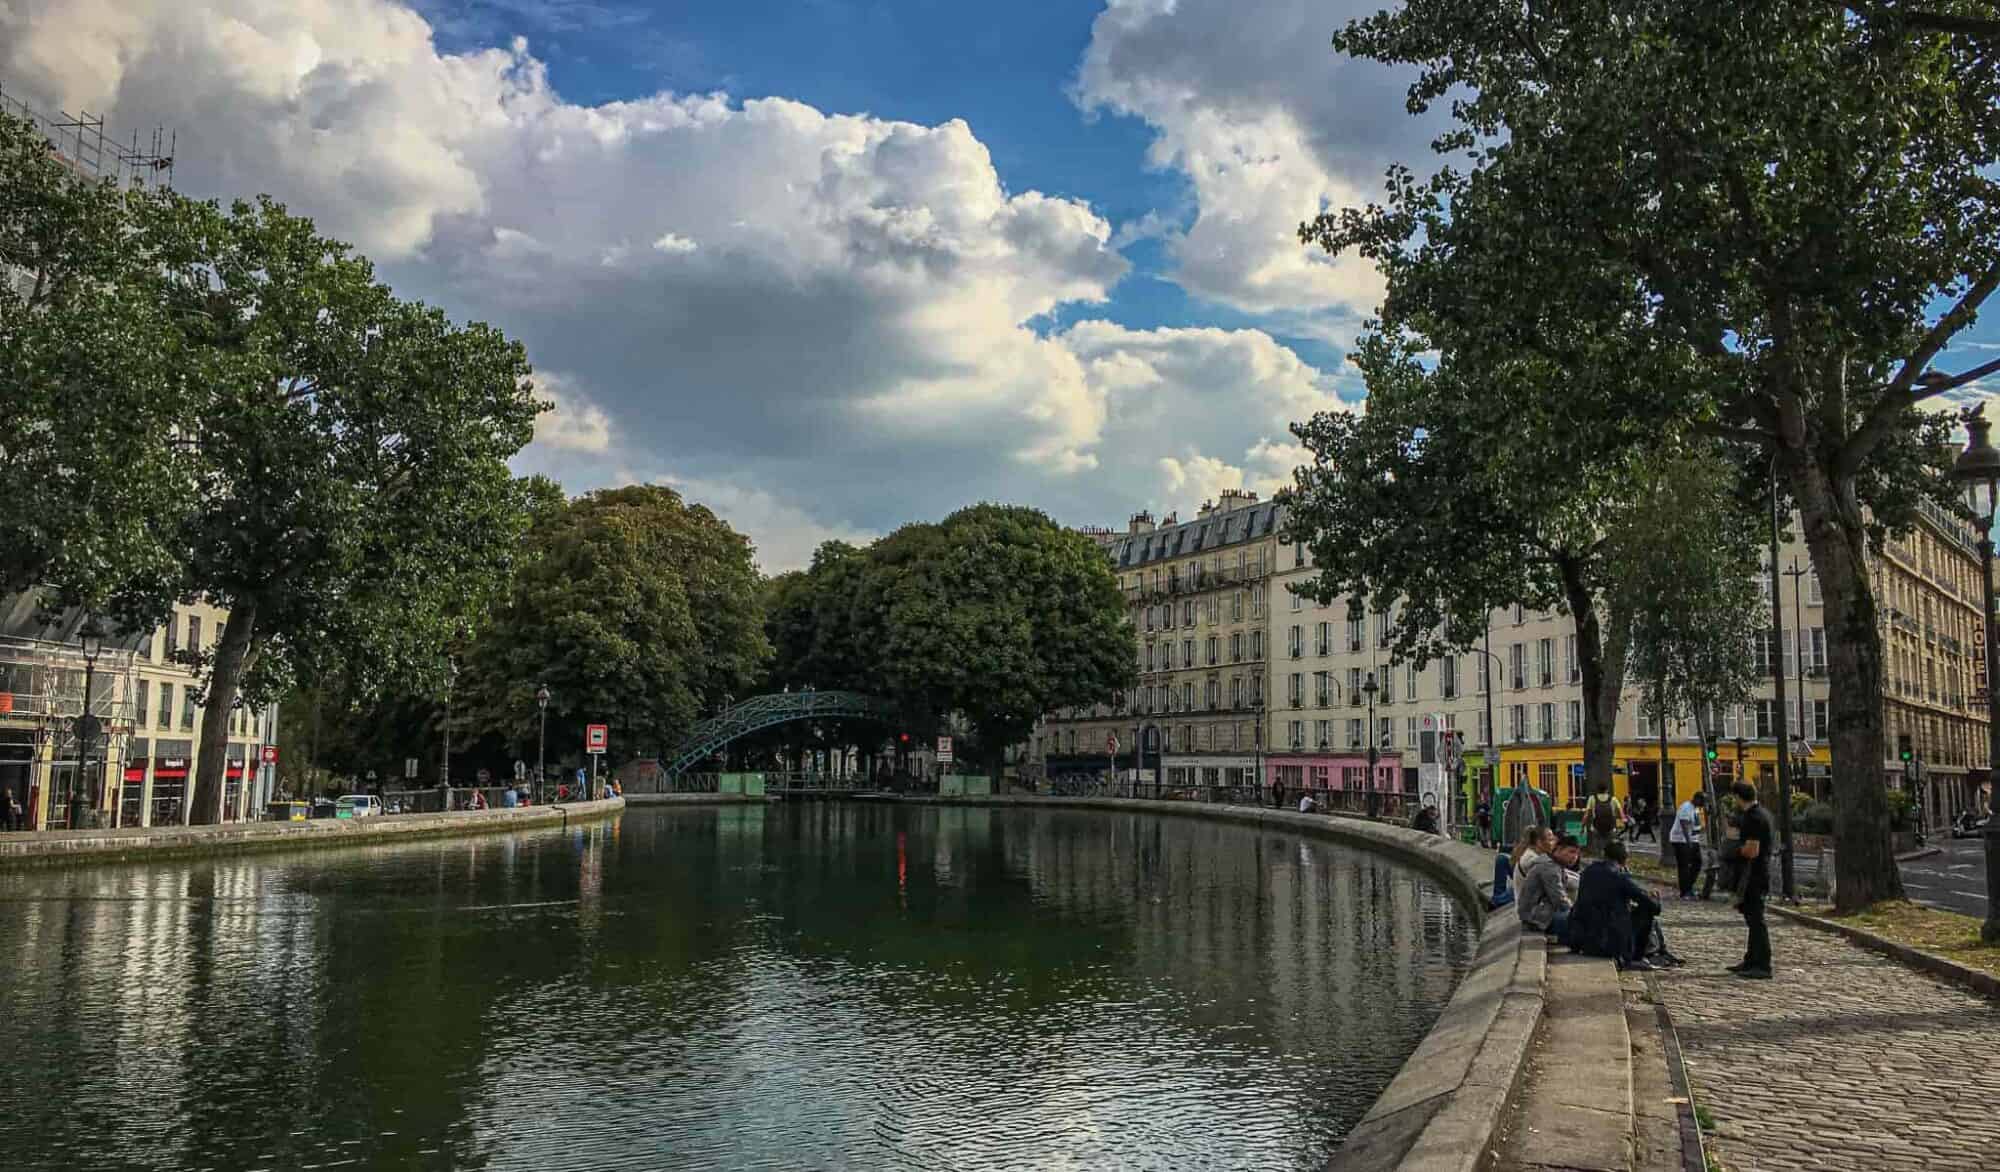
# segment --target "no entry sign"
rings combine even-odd
[[[606,752],[608,741],[608,726],[604,724],[591,724],[587,726],[586,743],[586,752],[592,754],[601,754]]]

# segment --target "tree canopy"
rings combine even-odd
[[[1395,170],[1383,206],[1327,214],[1301,230],[1308,240],[1375,258],[1388,274],[1391,317],[1447,321],[1459,345],[1543,352],[1563,370],[1610,371],[1584,347],[1682,372],[1679,381],[1586,378],[1545,383],[1546,410],[1530,417],[1632,418],[1668,432],[1692,428],[1746,442],[1749,462],[1775,456],[1827,595],[1839,902],[1849,908],[1900,893],[1881,778],[1883,657],[1864,557],[1867,541],[1910,522],[1919,498],[1951,499],[1936,456],[1949,426],[1916,406],[1999,367],[1933,368],[2000,283],[2000,89],[1991,31],[1955,26],[1991,7],[1964,3],[1846,5],[1794,0],[1698,0],[1669,6],[1630,0],[1546,0],[1520,8],[1466,0],[1412,0],[1336,33],[1339,51],[1419,69],[1408,96],[1414,113],[1448,98],[1455,123],[1437,142],[1448,163],[1426,179]]]
[[[819,548],[808,571],[772,583],[769,628],[776,651],[772,679],[777,685],[852,689],[893,699],[907,713],[914,732],[927,733],[955,713],[971,726],[974,738],[961,753],[998,771],[1005,749],[1026,739],[1040,715],[1056,707],[1107,700],[1135,678],[1132,637],[1115,576],[1101,551],[1086,537],[1063,529],[1037,510],[984,503],[953,513],[940,522],[906,525],[864,549],[833,541]]]
[[[7,375],[0,401],[0,500],[0,595],[39,585],[51,589],[53,601],[105,611],[118,599],[131,626],[151,625],[164,615],[179,568],[174,526],[195,481],[196,467],[186,447],[173,442],[185,390],[174,357],[180,349],[163,294],[162,241],[149,229],[172,198],[149,190],[121,191],[113,182],[89,180],[57,157],[34,124],[0,112],[0,367]]]
[[[486,325],[454,325],[437,309],[394,297],[365,260],[268,199],[229,207],[175,198],[153,229],[171,242],[165,294],[180,341],[180,432],[196,455],[198,479],[172,530],[180,561],[179,594],[206,597],[230,611],[214,647],[189,649],[209,677],[195,783],[197,818],[217,819],[228,716],[237,693],[272,694],[291,672],[309,679],[336,674],[365,690],[391,682],[416,687],[442,679],[444,645],[504,582],[526,517],[524,498],[505,462],[529,440],[539,404],[521,347]]]
[[[472,735],[487,735],[531,759],[539,734],[538,686],[549,688],[548,737],[554,760],[580,752],[586,723],[607,723],[615,730],[611,759],[658,755],[680,741],[699,719],[720,707],[725,696],[747,697],[769,654],[751,545],[711,511],[662,486],[633,486],[589,494],[543,516],[528,536],[523,563],[508,591],[467,651],[458,725]]]

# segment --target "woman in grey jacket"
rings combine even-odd
[[[1517,898],[1518,914],[1523,924],[1554,935],[1561,941],[1566,935],[1572,900],[1565,882],[1565,869],[1575,866],[1581,852],[1576,838],[1565,835],[1559,839],[1552,855],[1538,860],[1528,870]]]

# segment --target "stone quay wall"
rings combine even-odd
[[[625,807],[624,798],[597,801],[445,813],[381,815],[352,819],[319,819],[302,822],[259,822],[203,826],[185,826],[41,832],[0,836],[0,867],[139,861],[263,850],[299,850],[557,827],[614,816]]]

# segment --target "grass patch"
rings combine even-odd
[[[1696,1103],[1693,1109],[1696,1122],[1704,1133],[1710,1133],[1714,1130],[1715,1122],[1713,1115],[1706,1107]]]
[[[1814,907],[1807,910],[1836,922],[1861,928],[1892,941],[1945,957],[1960,964],[2000,977],[2000,946],[1982,944],[1980,940],[1981,920],[1971,916],[1898,900],[1881,902],[1861,911],[1846,915],[1835,915],[1830,907]]]

